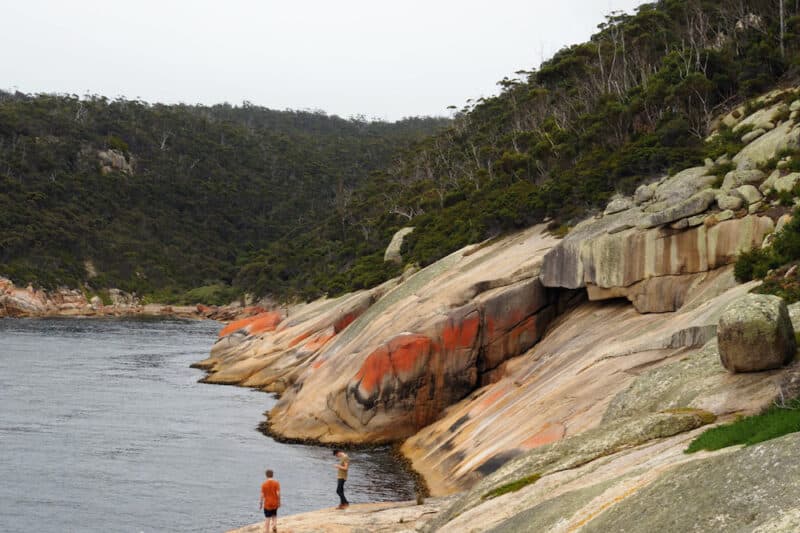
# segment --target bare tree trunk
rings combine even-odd
[[[785,9],[784,0],[779,0],[780,27],[780,44],[781,58],[785,57],[784,39],[785,31]]]

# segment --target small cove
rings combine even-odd
[[[190,364],[205,357],[221,325],[211,321],[104,319],[0,319],[0,479],[0,522],[4,531],[218,531],[259,521],[258,492],[265,468],[272,468],[282,485],[284,515],[336,505],[334,460],[328,448],[278,443],[258,432],[256,428],[275,401],[270,395],[248,389],[199,384],[204,372],[189,368]],[[386,448],[354,451],[347,496],[354,502],[413,499],[413,480]]]

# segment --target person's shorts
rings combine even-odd
[[[268,518],[277,516],[277,509],[264,509],[264,516]]]

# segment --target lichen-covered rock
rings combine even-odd
[[[716,177],[708,174],[708,170],[704,167],[693,167],[681,171],[659,183],[654,192],[653,199],[656,204],[661,204],[665,207],[671,207],[678,203],[691,197],[698,192],[710,187],[716,179]]]
[[[716,196],[717,205],[718,205],[720,209],[727,210],[727,209],[736,210],[742,207],[743,203],[743,199],[738,196],[721,193]]]
[[[679,202],[677,204],[646,216],[638,225],[639,228],[646,229],[661,225],[698,214],[706,211],[715,199],[715,195],[713,191],[709,190],[703,190],[686,199]]]
[[[766,194],[774,188],[774,184],[777,179],[781,177],[781,170],[774,170],[758,187],[759,191],[764,194]]]
[[[741,137],[741,143],[747,144],[764,134],[767,130],[762,128],[758,128],[746,134]],[[770,129],[774,128],[773,124]]]
[[[121,151],[114,149],[109,149],[107,150],[102,150],[97,152],[97,156],[100,163],[100,169],[102,174],[107,174],[113,171],[119,171],[128,174],[132,174],[134,170],[134,162],[133,158],[129,156],[127,158]]]
[[[624,302],[585,303],[560,316],[550,327],[546,336],[525,355],[505,362],[503,377],[469,396],[446,411],[441,418],[406,440],[401,449],[417,471],[424,472],[430,488],[437,495],[468,487],[523,452],[573,436],[600,425],[610,400],[648,370],[688,357],[714,337],[721,310],[730,302],[753,288],[755,284],[737,285],[728,266],[724,274],[715,272],[695,284],[679,312],[659,315],[641,314]],[[770,403],[778,391],[772,373],[730,375],[721,367],[716,353],[701,358],[696,371],[676,367],[670,375],[668,390],[641,388],[642,409],[636,415],[657,412],[662,409],[648,410],[649,405],[673,407],[672,398],[693,402],[691,406],[721,414],[736,410],[757,410]],[[704,372],[709,359],[714,372]]]
[[[777,178],[774,182],[772,187],[778,192],[791,192],[800,181],[800,173],[791,173],[785,176]]]
[[[726,174],[720,190],[729,191],[746,184],[759,183],[764,180],[765,174],[760,170],[754,169],[752,170],[735,170],[731,171]]]
[[[737,188],[735,192],[746,201],[747,205],[753,204],[759,201],[763,198],[762,194],[754,186],[750,185],[744,185]]]
[[[694,429],[707,423],[699,414],[689,411],[684,412],[660,413],[615,421],[587,431],[570,438],[534,449],[513,459],[482,480],[456,500],[433,521],[427,525],[424,531],[434,531],[437,526],[442,525],[465,511],[483,503],[487,494],[496,489],[530,475],[546,475],[553,472],[575,468],[628,447],[639,445],[650,440],[667,437]]]
[[[46,313],[48,306],[48,301],[46,295],[42,292],[36,290],[29,286],[27,289],[18,288],[8,279],[0,277],[0,317],[5,316],[15,317],[20,316],[38,316]]]
[[[754,531],[777,533],[795,532],[798,523],[797,502],[800,498],[800,463],[796,459],[800,451],[800,434],[796,433],[733,452],[714,456],[682,465],[666,473],[655,481],[616,503],[590,521],[580,530],[585,533],[619,531],[634,533],[693,531],[741,532]]]
[[[385,251],[384,257],[384,261],[389,261],[397,263],[402,263],[402,257],[400,253],[405,237],[414,231],[414,227],[406,227],[400,229],[395,233]]]
[[[378,293],[375,289],[316,306],[303,314],[291,313],[275,330],[248,335],[249,322],[230,327],[237,331],[223,337],[209,359],[199,364],[211,371],[206,381],[255,386],[282,393],[281,399],[269,415],[269,431],[287,438],[356,443],[394,440],[407,437],[440,417],[443,411],[481,385],[502,379],[504,362],[525,352],[540,339],[564,302],[558,293],[544,289],[538,278],[542,256],[560,240],[547,234],[543,225],[486,245],[467,247],[415,273]],[[355,309],[360,297],[368,305],[358,314],[338,327],[343,310]]]
[[[604,212],[605,215],[613,214],[629,209],[634,206],[634,202],[629,198],[622,196],[613,199],[607,206]]]
[[[730,304],[720,318],[718,329],[718,342],[721,362],[730,372],[754,372],[778,368],[788,363],[794,358],[797,348],[793,329],[785,302],[777,296],[768,295],[750,294]]]
[[[769,122],[775,123],[778,118],[788,112],[789,108],[786,104],[781,102],[776,104],[759,109],[747,116],[731,128],[737,133],[747,126],[752,126],[758,128]]]
[[[737,164],[737,169],[752,169],[774,157],[783,150],[788,149],[794,149],[800,147],[800,128],[794,126],[791,121],[784,121],[774,129],[766,133],[746,146],[737,154],[733,157],[733,162]]]
[[[777,393],[777,388],[770,380],[751,374],[730,375],[721,364],[716,339],[711,339],[698,351],[689,354],[672,363],[645,372],[636,378],[631,385],[612,399],[603,417],[606,422],[665,410],[690,408],[698,409],[720,416],[738,412],[754,412],[770,402]]]
[[[634,201],[635,205],[640,205],[651,200],[655,193],[657,187],[657,183],[650,183],[652,184],[641,185],[637,188],[634,194]]]

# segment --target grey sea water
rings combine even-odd
[[[26,531],[148,532],[155,531],[219,531],[263,520],[258,508],[259,490],[266,467],[272,468],[282,485],[283,515],[337,505],[335,460],[327,448],[280,444],[256,432],[256,427],[275,400],[269,395],[248,389],[199,384],[203,373],[188,366],[206,356],[221,325],[211,321],[80,319],[1,319],[0,324],[0,530],[9,532]],[[386,449],[351,452],[352,464],[347,489],[352,503],[413,498],[413,481]]]

